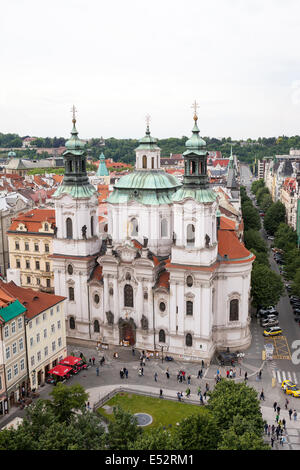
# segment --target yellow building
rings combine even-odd
[[[52,247],[55,223],[55,209],[33,209],[25,213],[19,214],[19,216],[13,219],[10,227],[7,233],[8,237],[9,259],[10,267],[7,272],[7,279],[12,280],[18,285],[50,293],[54,293],[54,279],[51,256],[53,252]]]
[[[67,356],[66,335],[64,312],[64,305],[65,297],[39,292],[29,288],[23,288],[18,286],[13,282],[5,283],[0,280],[0,286],[13,297],[17,298],[26,309],[25,316],[26,344],[28,367],[28,373],[29,385],[31,389],[38,389],[40,385],[44,384],[48,371],[60,362],[60,360]]]

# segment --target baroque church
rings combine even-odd
[[[202,360],[210,361],[216,350],[244,350],[251,343],[249,308],[251,268],[255,257],[247,250],[234,230],[226,224],[219,209],[217,192],[210,188],[208,181],[206,142],[201,138],[195,113],[192,134],[185,144],[183,184],[160,168],[160,150],[147,125],[146,132],[136,149],[136,170],[120,178],[107,200],[108,220],[108,233],[98,233],[98,203],[97,192],[87,176],[85,142],[79,139],[73,114],[73,128],[64,153],[65,171],[64,179],[54,195],[56,218],[55,238],[53,244],[53,260],[55,293],[66,297],[65,306],[68,343],[99,343],[104,347],[116,345],[130,346],[151,352],[166,352],[174,357],[195,361]],[[232,160],[230,166],[230,186],[234,192],[234,198],[239,197]]]

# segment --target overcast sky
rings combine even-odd
[[[81,138],[99,137],[138,138],[144,135],[146,113],[151,115],[151,133],[158,138],[189,135],[193,124],[191,106],[195,98],[199,104],[199,127],[203,136],[242,138],[300,134],[300,0],[53,0],[49,2],[38,0],[2,0],[0,23],[0,58],[1,62],[0,101],[0,132],[15,132],[22,136],[68,136],[71,129],[71,108],[74,103],[78,111],[77,126]]]

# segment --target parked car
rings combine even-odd
[[[236,362],[237,362],[238,358],[237,354],[233,352],[232,353],[228,352],[219,352],[217,356],[217,358],[218,362],[222,365],[231,365]]]
[[[277,326],[279,325],[279,321],[278,321],[277,317],[273,318],[269,318],[262,320],[261,321],[261,326],[267,328],[265,327]]]
[[[273,313],[276,312],[276,310],[274,306],[270,306],[268,307],[259,309],[258,313],[260,314],[258,315],[271,314]]]
[[[294,319],[296,323],[297,322],[300,323],[300,315],[296,315]]]
[[[277,336],[282,334],[282,330],[280,326],[272,326],[274,327],[269,327],[264,330],[263,335],[267,337]]]

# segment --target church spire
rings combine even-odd
[[[194,110],[194,125],[192,131],[192,135],[190,139],[188,139],[185,145],[187,149],[183,154],[184,159],[185,163],[185,168],[184,179],[183,181],[185,186],[198,187],[207,188],[207,158],[208,152],[202,147],[206,147],[206,142],[201,138],[200,133],[197,122],[198,121],[197,108],[199,107],[196,101],[191,105]]]

